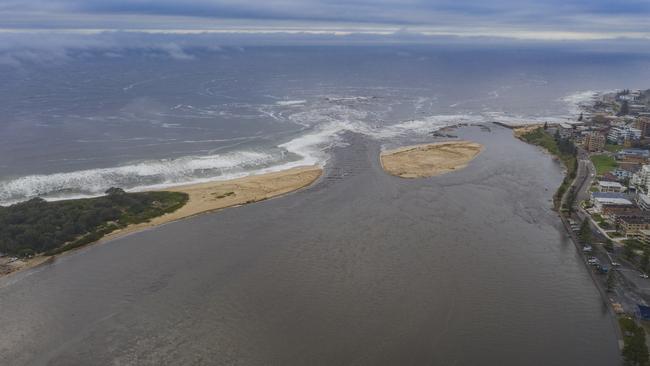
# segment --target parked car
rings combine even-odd
[[[646,279],[649,277],[648,275],[644,273],[640,273],[639,276],[640,277]]]

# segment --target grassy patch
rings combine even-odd
[[[606,155],[592,155],[591,159],[596,169],[597,175],[602,175],[606,173],[615,169],[618,165],[614,158]]]
[[[604,150],[614,153],[618,152],[624,149],[624,146],[620,145],[610,144],[609,143],[605,145]]]

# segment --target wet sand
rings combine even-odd
[[[485,145],[484,151],[465,169],[428,179],[396,179],[382,171],[379,161],[380,144],[351,133],[342,137],[349,145],[336,149],[319,182],[287,196],[176,221],[114,240],[108,245],[90,246],[43,266],[0,280],[0,325],[0,364],[19,365],[158,364],[273,365],[478,365],[529,366],[570,365],[608,366],[621,364],[613,323],[586,269],[553,209],[548,187],[557,187],[563,179],[562,166],[535,147],[513,138],[511,130],[495,127],[490,134],[472,126],[457,130],[460,137]]]
[[[390,174],[404,178],[415,178],[430,177],[446,173],[465,168],[469,162],[475,158],[483,149],[482,145],[471,141],[450,141],[444,142],[412,146],[382,152],[380,156],[382,167]]]

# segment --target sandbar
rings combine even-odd
[[[381,164],[385,171],[393,175],[404,178],[422,178],[435,176],[462,169],[482,151],[483,146],[475,142],[467,141],[449,141],[444,142],[404,147],[393,150],[385,151],[380,154],[380,158]]]

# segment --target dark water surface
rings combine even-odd
[[[0,364],[102,365],[106,364],[335,365],[617,365],[619,361],[613,323],[575,249],[564,233],[549,200],[562,178],[560,166],[534,147],[513,139],[509,130],[493,127],[491,133],[470,126],[460,131],[462,136],[485,144],[485,151],[464,170],[431,179],[405,180],[384,174],[378,164],[379,143],[351,133],[344,138],[351,145],[337,149],[322,180],[310,188],[282,198],[189,219],[85,249],[57,260],[54,264],[0,281]]]

